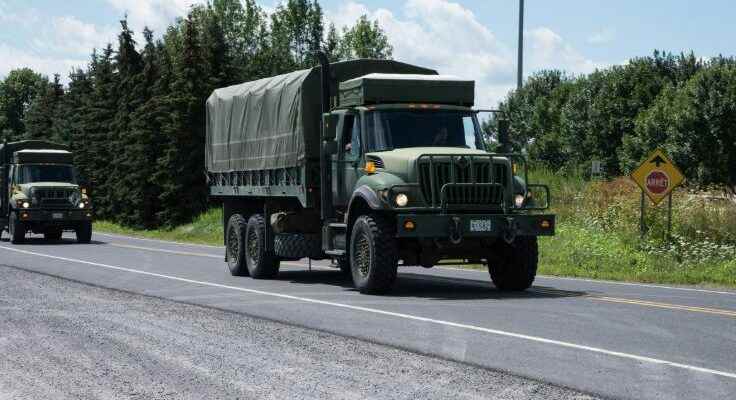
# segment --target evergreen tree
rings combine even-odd
[[[91,167],[90,162],[92,158],[92,144],[89,136],[86,135],[85,125],[85,116],[89,110],[87,102],[88,98],[92,95],[92,83],[87,72],[78,68],[69,74],[70,82],[62,106],[62,113],[63,117],[57,125],[64,133],[68,138],[67,142],[73,151],[74,163],[80,174],[81,182],[85,187],[89,187],[89,179]]]
[[[44,84],[45,88],[38,93],[29,106],[23,120],[26,131],[24,135],[24,139],[45,140],[52,140],[62,142],[66,142],[65,137],[58,137],[59,133],[54,125],[60,122],[61,105],[63,100],[64,92],[63,88],[60,82],[60,76],[56,74],[53,82],[47,82]]]
[[[84,104],[84,108],[87,112],[83,116],[79,134],[89,146],[89,159],[85,161],[89,167],[86,176],[94,193],[95,210],[97,216],[104,219],[110,219],[114,218],[111,201],[113,196],[110,191],[116,189],[114,182],[109,181],[113,172],[111,147],[109,143],[112,136],[111,132],[117,109],[117,86],[114,72],[112,44],[108,44],[101,54],[93,53],[89,73],[93,89]]]
[[[204,130],[205,118],[205,99],[210,94],[206,92],[206,77],[204,67],[203,51],[199,42],[199,32],[191,14],[184,22],[181,30],[180,47],[176,53],[178,57],[173,61],[173,75],[171,83],[171,92],[165,105],[168,109],[169,117],[162,127],[166,142],[158,160],[159,172],[169,177],[162,184],[160,199],[161,208],[159,220],[166,225],[174,225],[189,221],[195,215],[204,210],[207,202],[207,191],[205,179],[204,158],[205,134]]]
[[[109,198],[109,212],[118,220],[127,225],[135,225],[140,224],[140,220],[135,220],[138,215],[139,198],[135,198],[134,194],[141,181],[136,181],[134,177],[138,171],[142,162],[138,157],[140,144],[139,139],[131,134],[131,114],[146,101],[146,94],[138,83],[143,65],[141,56],[136,49],[136,43],[125,19],[120,21],[121,31],[118,37],[118,48],[115,58],[115,67],[116,71],[114,83],[116,93],[115,116],[112,123],[108,140],[108,150],[113,162],[110,168],[110,172],[104,186],[105,195]]]

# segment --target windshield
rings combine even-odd
[[[421,147],[458,147],[476,149],[484,149],[475,114],[467,111],[456,110],[382,110],[366,112],[367,144],[368,151],[382,151],[402,148]]]
[[[23,184],[41,182],[60,182],[77,184],[76,171],[74,167],[69,165],[51,165],[53,164],[43,165],[39,164],[37,165],[22,165],[18,166],[17,175],[17,184]]]

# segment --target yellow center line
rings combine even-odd
[[[531,291],[543,294],[560,295],[560,296],[585,298],[593,300],[613,303],[637,305],[641,306],[666,309],[674,310],[695,312],[711,314],[736,318],[736,311],[732,310],[712,308],[708,307],[691,306],[666,303],[643,300],[632,299],[586,294],[582,294],[576,295],[577,292],[534,287]]]
[[[640,305],[642,306],[666,309],[687,311],[711,314],[736,318],[736,311],[721,309],[705,307],[690,306],[656,302],[648,301],[619,298],[596,296],[589,296],[589,298],[600,301],[616,303]]]

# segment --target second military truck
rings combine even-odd
[[[47,240],[60,240],[64,231],[75,231],[78,243],[90,243],[92,233],[92,205],[86,189],[80,186],[77,173],[72,161],[72,154],[66,146],[42,141],[21,141],[0,144],[0,231],[8,230],[12,244],[18,244],[24,242],[28,233],[43,234]]]
[[[442,263],[486,263],[495,286],[502,290],[523,290],[531,286],[536,274],[538,254],[537,236],[554,235],[555,216],[536,212],[548,208],[549,192],[545,186],[525,183],[525,160],[518,155],[489,153],[474,107],[474,82],[441,75],[432,70],[389,60],[356,60],[329,64],[321,54],[319,67],[215,90],[208,100],[206,159],[211,196],[221,199],[224,205],[224,231],[227,263],[232,275],[271,278],[277,276],[281,260],[332,259],[333,264],[352,276],[355,287],[363,293],[385,293],[393,287],[399,265],[431,267]]]

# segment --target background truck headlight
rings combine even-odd
[[[401,207],[405,207],[408,203],[408,196],[402,192],[395,197],[395,202],[397,206]]]

